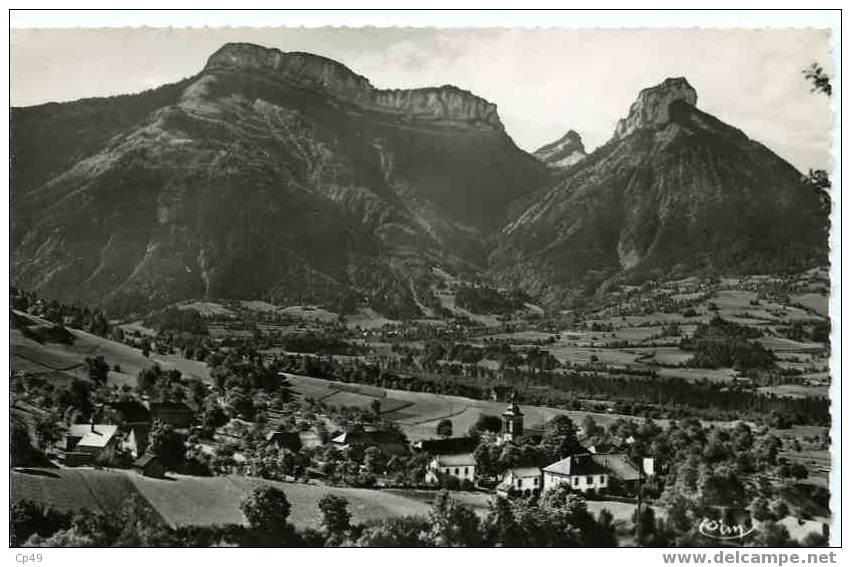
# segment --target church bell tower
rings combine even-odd
[[[515,394],[512,389],[509,406],[502,414],[502,424],[500,440],[503,443],[510,441],[515,442],[523,433],[523,424],[524,420],[523,415],[515,399]]]

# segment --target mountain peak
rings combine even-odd
[[[300,52],[286,52],[249,43],[227,43],[209,58],[204,70],[208,72],[225,71],[246,72],[270,75],[276,80],[325,93],[340,100],[360,106],[364,109],[406,116],[412,118],[433,121],[461,121],[480,124],[501,131],[503,127],[497,113],[496,105],[454,85],[408,89],[377,89],[368,80],[337,61],[315,54]]]
[[[585,148],[580,135],[575,130],[569,130],[566,134],[559,139],[543,146],[534,152],[533,155],[548,166],[553,168],[566,167],[573,165],[585,157],[586,153]]]
[[[697,93],[685,77],[666,78],[662,83],[641,90],[636,100],[631,106],[627,117],[619,120],[614,135],[615,139],[622,139],[636,130],[644,128],[657,128],[669,122],[669,106],[675,101],[681,101],[695,107],[697,100]]]

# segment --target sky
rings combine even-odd
[[[827,29],[691,29],[443,28],[292,28],[239,28],[11,29],[11,104],[15,106],[136,92],[191,76],[201,70],[210,54],[228,41],[250,42],[287,51],[308,51],[340,61],[381,88],[406,88],[454,84],[495,103],[505,128],[519,146],[530,152],[562,136],[570,128],[580,133],[588,151],[606,142],[640,90],[674,76],[685,76],[698,93],[697,106],[761,142],[802,171],[812,168],[830,169],[829,141],[832,119],[827,96],[812,92],[801,71],[815,61],[830,69],[830,37]]]

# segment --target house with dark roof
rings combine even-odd
[[[352,431],[342,433],[332,438],[331,443],[341,450],[344,450],[352,446],[358,446],[364,449],[373,446],[377,446],[386,456],[407,456],[409,453],[409,447],[403,434],[395,431],[385,431]]]
[[[653,475],[653,459],[644,459],[640,467],[628,455],[621,453],[607,453],[599,454],[589,453],[570,456],[544,468],[544,491],[567,481],[572,489],[585,492],[589,490],[611,490],[628,494],[636,494],[640,479]]]
[[[266,447],[273,447],[280,450],[285,449],[296,452],[300,450],[302,446],[302,441],[298,432],[292,431],[274,430],[266,433],[265,442]]]
[[[479,443],[478,439],[471,437],[455,437],[453,438],[431,439],[417,441],[413,446],[415,450],[424,452],[430,455],[453,455],[471,453],[475,450]]]
[[[156,478],[163,478],[165,475],[165,467],[158,457],[149,453],[145,453],[133,462],[132,469],[136,472],[144,476]]]
[[[587,492],[591,490],[596,491],[604,490],[608,487],[610,471],[595,460],[591,454],[582,454],[580,455],[572,455],[548,466],[543,469],[543,487],[545,491],[566,483],[569,487],[575,491]]]
[[[188,405],[183,402],[157,401],[150,401],[145,404],[150,414],[151,420],[157,420],[176,428],[185,428],[190,426],[194,420],[194,412]]]
[[[151,421],[151,416],[147,407],[141,402],[137,400],[128,400],[124,400],[107,402],[105,405],[108,409],[115,411],[125,425],[144,424],[149,424]]]

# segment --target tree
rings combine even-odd
[[[576,429],[571,419],[566,415],[558,415],[546,424],[544,433],[541,444],[544,450],[553,462],[581,451],[581,447],[577,438]]]
[[[439,547],[472,547],[481,546],[483,542],[479,530],[480,520],[471,508],[452,499],[446,490],[441,490],[436,497],[428,517],[430,526],[429,536],[432,543]]]
[[[102,355],[98,355],[94,357],[86,357],[85,360],[87,366],[89,378],[97,384],[105,384],[107,380],[110,368],[108,363],[107,363]]]
[[[147,451],[158,457],[167,470],[177,470],[183,461],[186,453],[185,439],[180,433],[174,430],[172,426],[159,421],[155,421],[152,427],[149,437],[149,443]]]
[[[379,447],[371,446],[364,451],[364,465],[369,472],[373,474],[380,475],[384,474],[387,469],[387,460]]]
[[[822,66],[815,62],[813,62],[810,66],[803,70],[803,73],[807,80],[811,82],[812,84],[811,92],[822,92],[828,96],[832,96],[832,87],[829,76],[827,75]]]
[[[373,525],[366,526],[361,536],[355,543],[358,547],[422,547],[429,544],[428,538],[423,538],[424,534],[428,534],[430,527],[426,518],[418,516],[409,516],[386,519],[379,521]]]
[[[18,466],[27,464],[28,459],[34,452],[30,439],[27,427],[24,423],[16,419],[11,423],[10,444],[10,457],[12,466]]]
[[[241,502],[240,507],[251,529],[256,531],[259,535],[273,538],[282,536],[291,530],[287,520],[291,510],[291,506],[283,491],[271,486],[258,486]]]
[[[490,432],[497,433],[501,431],[502,423],[499,416],[484,414],[480,414],[476,422],[470,429],[471,435],[474,430],[477,432],[481,432],[485,431]]]
[[[351,514],[348,510],[348,501],[344,498],[331,494],[327,494],[320,499],[318,505],[321,515],[320,525],[328,538],[343,538],[350,529]]]
[[[451,437],[453,432],[453,425],[451,420],[447,419],[442,419],[437,425],[437,435],[441,437],[446,438]]]
[[[522,527],[517,522],[511,504],[507,498],[496,497],[489,504],[489,510],[483,525],[487,542],[496,547],[522,547],[524,543],[524,535]]]
[[[48,537],[59,530],[66,529],[70,526],[70,515],[56,511],[54,508],[29,500],[20,500],[11,506],[10,513],[10,533],[11,545],[17,547],[29,539],[34,533],[42,537]]]

